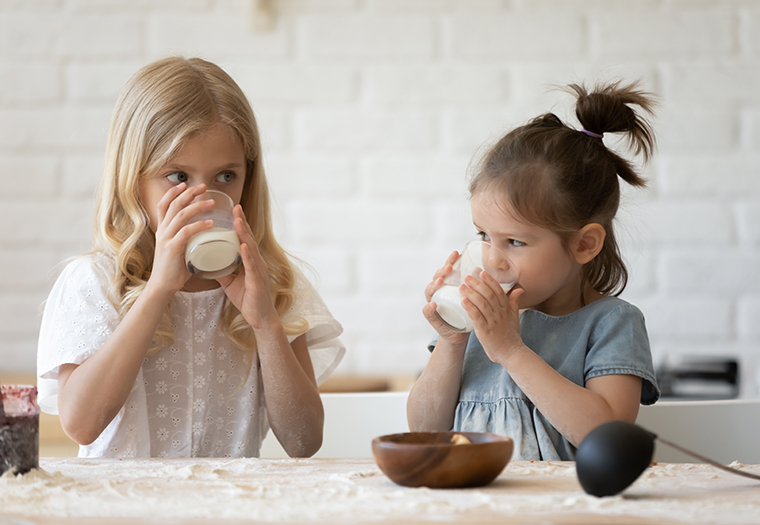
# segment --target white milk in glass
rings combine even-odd
[[[214,226],[191,237],[186,248],[185,259],[188,268],[195,276],[207,279],[215,279],[231,274],[241,262],[239,238],[234,230],[232,212],[233,202],[226,194],[214,190],[210,190],[195,198],[197,200],[213,199],[216,203],[214,208],[195,217],[193,222],[210,219],[214,221]]]
[[[187,263],[193,273],[200,277],[213,279],[232,273],[240,262],[239,241],[236,231],[215,227],[209,230],[201,232],[192,237],[188,243],[185,255]]]
[[[518,272],[506,254],[498,249],[483,241],[472,241],[466,245],[460,256],[454,264],[451,272],[444,280],[444,285],[433,294],[431,301],[436,303],[436,313],[439,319],[452,330],[463,333],[474,331],[474,326],[469,316],[461,304],[463,297],[459,290],[460,285],[468,275],[481,280],[481,272],[485,271],[498,281],[505,293],[511,290],[518,280]],[[484,252],[489,255],[484,257]]]
[[[469,316],[461,304],[463,297],[459,290],[459,285],[444,285],[433,294],[432,301],[437,304],[436,312],[439,318],[450,328],[455,331],[464,333],[474,331],[474,326]],[[509,292],[515,283],[500,284],[505,293]]]

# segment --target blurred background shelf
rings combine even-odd
[[[320,386],[320,392],[325,393],[387,392],[408,390],[414,382],[415,377],[394,377],[370,376],[338,375],[330,378]],[[49,414],[40,413],[40,457],[75,457],[78,452],[78,445],[69,438],[62,429],[58,416]],[[36,376],[29,374],[13,374],[0,372],[0,384],[29,384],[36,385]]]
[[[345,393],[368,392],[382,392],[405,391],[409,391],[416,380],[416,376],[379,376],[357,375],[336,375],[327,379],[320,387],[320,392],[325,393]]]

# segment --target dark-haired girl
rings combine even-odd
[[[612,229],[620,198],[619,177],[636,188],[646,185],[629,161],[604,146],[603,135],[617,132],[627,138],[632,151],[648,160],[654,148],[653,132],[641,113],[652,113],[653,97],[632,85],[617,82],[588,91],[583,86],[571,85],[567,89],[576,96],[576,115],[583,129],[571,129],[552,113],[545,114],[508,133],[487,152],[470,183],[471,207],[474,225],[483,240],[506,252],[520,273],[517,285],[508,293],[484,271],[479,279],[469,276],[461,286],[462,304],[476,328],[472,334],[453,333],[435,315],[436,304],[430,300],[460,254],[454,251],[424,291],[428,302],[422,313],[439,334],[428,365],[410,393],[407,409],[410,430],[446,430],[490,432],[510,436],[515,442],[514,459],[572,460],[575,448],[590,430],[609,420],[636,421],[639,404],[653,404],[659,396],[643,314],[636,307],[617,297],[627,284],[627,273]]]

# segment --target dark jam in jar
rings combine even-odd
[[[1,385],[0,392],[2,403],[0,407],[0,475],[9,470],[13,469],[16,474],[22,474],[39,467],[39,407],[36,402],[37,390],[35,386],[21,385]]]

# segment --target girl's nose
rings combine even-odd
[[[504,253],[497,249],[490,247],[488,251],[488,264],[493,268],[500,270],[508,270],[511,266],[511,262]]]

